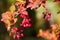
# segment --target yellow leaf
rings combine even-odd
[[[22,2],[24,0],[18,0],[16,1]]]
[[[13,12],[15,11],[15,5],[13,3],[9,9],[12,13]]]
[[[56,22],[59,26],[60,24],[60,14],[56,15]]]

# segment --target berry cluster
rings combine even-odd
[[[40,0],[29,0],[29,2],[27,6],[27,8],[32,8],[30,9],[38,8],[40,4]]]
[[[28,3],[27,8],[35,9],[36,7],[36,9],[40,7],[40,5],[43,5],[45,8],[45,5],[46,1],[44,0],[29,0]]]
[[[26,1],[20,2],[17,1],[16,3],[17,9],[19,13],[21,18],[23,18],[23,20],[21,24],[19,25],[25,28],[29,27],[33,24],[31,24],[31,20],[28,14],[27,9],[24,5],[26,4],[24,2]]]
[[[42,0],[42,1],[41,3],[44,8],[46,5],[46,0]]]
[[[23,20],[20,25],[21,27],[26,28],[33,26],[32,25],[31,18],[30,18],[27,10],[28,8],[32,9],[39,8],[41,4],[44,6],[45,6],[45,0],[16,0],[16,3],[12,5],[15,5],[13,6],[9,9],[8,8],[9,12],[3,13],[2,16],[2,20],[7,26],[8,24],[7,29],[9,29],[10,36],[14,35],[13,36],[14,39],[19,39],[24,36],[23,31],[24,30],[21,30],[15,27],[15,24],[17,20],[17,17],[16,17],[18,13],[20,16],[20,18],[24,19]],[[12,10],[10,9],[13,8]],[[49,13],[48,15],[50,15]],[[11,28],[11,26],[12,26],[12,27]],[[10,31],[10,29],[11,29],[11,30]]]
[[[19,39],[24,36],[23,32],[25,31],[19,29],[15,27],[13,27],[10,32],[9,35],[10,33],[10,37],[12,34],[14,39]]]
[[[49,21],[50,21],[51,16],[51,12],[47,12],[47,14],[43,12],[43,18]]]
[[[30,27],[31,27],[32,23],[31,25],[31,19],[29,18],[24,18],[21,24],[19,24],[25,28]]]

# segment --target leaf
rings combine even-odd
[[[60,14],[58,14],[57,13],[56,18],[55,20],[56,24],[60,25]]]
[[[24,0],[18,0],[16,1],[22,2]]]
[[[15,5],[13,3],[9,9],[12,13],[13,12],[15,11]]]

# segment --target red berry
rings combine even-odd
[[[23,35],[25,34],[21,33],[21,37],[25,36]]]
[[[23,30],[20,30],[20,32],[23,32]]]
[[[52,16],[48,15],[47,18],[50,18]]]
[[[18,36],[14,35],[13,38],[16,39],[17,37]]]
[[[51,12],[47,12],[49,13],[47,14],[51,16]]]
[[[22,26],[26,28],[31,26],[31,19],[30,18],[27,18],[23,19],[22,23],[19,25]]]
[[[18,33],[17,38],[20,39],[21,37],[20,33],[19,35]]]
[[[17,28],[15,28],[16,32],[18,32],[20,30]]]

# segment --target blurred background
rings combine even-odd
[[[52,15],[51,18],[50,24],[48,21],[44,20],[43,19],[42,12],[46,11],[45,10],[45,9],[41,4],[41,8],[40,6],[36,11],[35,9],[31,10],[30,9],[26,10],[29,12],[30,19],[31,18],[33,23],[31,24],[33,24],[32,27],[25,29],[24,28],[24,32],[25,36],[22,38],[20,39],[23,40],[45,40],[47,39],[40,37],[39,39],[37,36],[39,29],[41,29],[46,30],[51,28],[49,27],[51,23],[55,23],[60,24],[60,2],[52,2],[55,0],[47,0],[46,2],[46,6],[48,9],[52,14],[50,15]],[[11,37],[10,37],[5,26],[4,22],[0,21],[0,35],[0,40],[15,40]],[[17,0],[0,0],[0,20],[1,20],[2,17],[1,16],[2,13],[6,12],[6,10],[10,7],[12,3],[16,1]],[[18,26],[21,21],[21,17],[20,19],[18,15],[18,19],[19,19],[17,23]]]

